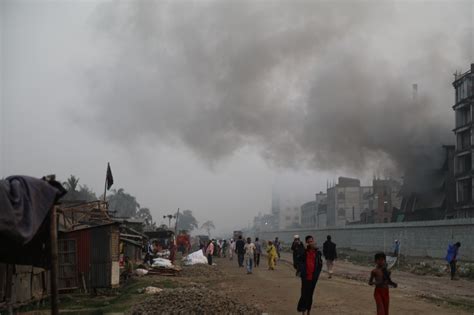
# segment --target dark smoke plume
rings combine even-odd
[[[423,158],[428,163],[432,158],[432,149],[454,141],[451,131],[453,124],[451,80],[455,65],[469,59],[466,44],[457,40],[472,35],[468,12],[469,2],[458,2],[445,11],[442,3],[397,5],[377,2],[253,1],[142,2],[114,2],[100,6],[96,17],[101,32],[96,41],[103,52],[101,66],[90,72],[91,99],[94,121],[115,141],[126,144],[144,141],[150,145],[162,143],[183,145],[211,164],[230,155],[242,146],[253,146],[274,165],[286,167],[307,167],[319,169],[401,169]],[[460,25],[457,33],[438,20],[443,11]],[[416,12],[428,12],[421,20],[432,27],[412,28],[421,21]],[[420,91],[414,100],[411,87],[414,82],[420,83]],[[419,34],[409,37],[418,30]]]

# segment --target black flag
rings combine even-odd
[[[112,173],[109,162],[107,168],[106,182],[107,186],[107,190],[109,190],[113,184],[114,182],[113,176]]]

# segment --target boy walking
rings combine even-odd
[[[372,270],[369,281],[369,285],[375,285],[374,298],[376,303],[377,311],[377,315],[389,315],[389,286],[396,288],[397,284],[392,281],[390,276],[390,272],[386,269],[386,255],[382,252],[375,254],[374,260],[376,264],[376,268]]]

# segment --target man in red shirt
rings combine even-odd
[[[302,282],[301,292],[301,296],[298,303],[297,311],[309,315],[311,310],[314,290],[322,269],[322,254],[316,246],[315,242],[312,236],[308,235],[305,239],[307,247],[303,255],[300,256],[299,264],[301,273],[300,274]]]

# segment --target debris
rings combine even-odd
[[[184,265],[207,264],[208,263],[207,259],[204,255],[202,250],[198,250],[184,257],[183,260]]]
[[[153,262],[152,267],[172,267],[173,265],[171,261],[167,259],[161,258],[156,258],[152,260],[154,261]]]
[[[132,310],[132,315],[146,314],[220,314],[261,314],[262,312],[255,307],[236,302],[232,298],[220,293],[208,289],[186,288],[178,288],[180,289],[163,290],[160,294],[154,295],[143,302],[135,306]]]
[[[143,276],[147,274],[148,274],[149,271],[145,269],[139,268],[135,270],[135,274],[139,276]]]
[[[146,287],[144,291],[145,294],[157,294],[163,291],[163,289],[151,286],[147,287]]]

